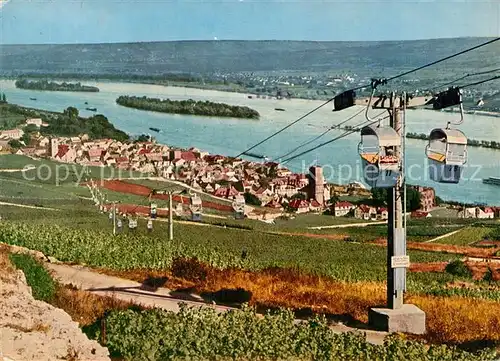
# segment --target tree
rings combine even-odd
[[[79,114],[79,112],[77,108],[71,106],[66,109],[65,109],[63,113],[69,117],[70,119],[74,119],[78,118]]]
[[[420,194],[415,188],[407,186],[406,188],[407,196],[406,195],[407,201],[406,208],[411,211],[415,211],[421,208],[421,196]]]
[[[258,206],[262,206],[262,202],[253,194],[245,191],[244,196],[246,204]]]
[[[38,127],[34,124],[29,124],[25,126],[23,130],[24,130],[25,133],[34,133],[38,131]]]
[[[407,185],[406,188],[407,196],[406,209],[409,211],[415,211],[421,208],[421,200],[420,193],[416,189],[411,186]],[[378,207],[387,206],[388,189],[384,188],[373,188],[371,189],[373,204]]]
[[[25,132],[21,138],[21,139],[27,147],[30,144],[31,140],[31,133]]]
[[[17,140],[13,139],[9,141],[8,144],[11,148],[16,149],[21,148],[23,146],[21,142]]]
[[[151,139],[150,138],[148,135],[142,134],[139,137],[138,135],[137,142],[147,142]]]
[[[2,102],[7,103],[7,101],[6,94],[4,93],[2,93],[2,97],[1,98]]]
[[[372,188],[371,191],[373,203],[376,206],[385,206],[387,203],[387,189],[383,188]]]
[[[438,196],[436,196],[435,199],[435,205],[438,206],[439,206],[445,203],[443,199]]]

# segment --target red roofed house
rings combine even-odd
[[[143,155],[148,154],[151,152],[151,149],[145,148],[141,148],[137,154],[139,155]]]
[[[184,152],[183,151],[180,158],[186,161],[192,162],[190,161],[196,161],[197,159],[197,157],[195,153],[188,151]]]
[[[354,214],[355,218],[360,219],[368,220],[375,219],[377,214],[376,208],[365,205],[360,205],[354,210]]]
[[[412,218],[428,218],[432,217],[430,213],[429,212],[421,211],[414,211],[416,212],[412,212],[411,215]]]
[[[289,204],[289,207],[298,213],[305,213],[309,212],[309,202],[296,198],[297,199],[293,199]]]
[[[351,211],[355,209],[355,207],[352,203],[344,201],[342,201],[334,204],[333,208],[335,217],[339,217],[348,215]]]
[[[381,220],[387,220],[388,218],[388,209],[384,207],[381,207],[377,209],[377,218]]]
[[[74,162],[76,158],[76,151],[68,146],[70,145],[62,144],[58,146],[58,151],[54,158],[57,160],[61,162],[70,163]]]
[[[495,214],[492,208],[488,207],[482,207],[484,208],[478,207],[476,209],[476,218],[481,219],[493,219],[495,215]]]
[[[270,208],[276,209],[283,210],[283,206],[277,201],[273,199],[272,201],[268,202],[265,206],[265,207]]]
[[[161,153],[148,153],[150,154],[146,154],[146,159],[151,162],[158,162],[163,161],[163,158]]]
[[[102,152],[103,154],[103,149],[101,148],[92,148],[88,150],[89,160],[89,161],[93,162],[97,162],[101,160]]]
[[[323,207],[319,202],[314,199],[311,199],[309,207],[309,210],[312,212],[316,212],[321,211],[321,210]]]
[[[239,195],[240,191],[239,193],[235,188],[231,186],[232,187],[226,188],[228,187],[221,187],[216,190],[215,191],[213,194],[218,197],[225,198],[231,198],[235,196]]]

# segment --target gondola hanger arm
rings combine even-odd
[[[397,108],[402,108],[404,104],[401,97],[397,97],[391,102],[390,96],[384,95],[380,95],[378,96],[361,98],[355,99],[355,104],[362,106],[369,106],[370,103],[372,109],[390,109],[394,106]],[[417,97],[409,98],[406,107],[409,108],[414,108],[432,104],[434,97],[430,96],[425,97]]]

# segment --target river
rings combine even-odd
[[[235,155],[319,105],[319,101],[296,99],[291,100],[249,99],[247,94],[220,92],[186,88],[114,82],[84,82],[99,87],[100,93],[46,92],[16,89],[13,81],[0,79],[0,91],[5,92],[9,102],[25,106],[53,111],[61,111],[69,106],[76,106],[83,117],[95,114],[84,109],[95,106],[100,114],[104,114],[116,127],[132,135],[150,133],[149,127],[159,128],[161,133],[152,132],[159,142],[180,147],[196,147],[214,154]],[[428,179],[426,169],[425,142],[420,140],[407,140],[407,166],[412,168],[407,182],[435,187],[439,197],[470,203],[477,202],[500,205],[500,187],[482,184],[482,179],[492,176],[500,176],[500,150],[470,147],[468,163],[465,168],[463,180],[457,185],[437,184]],[[151,96],[160,98],[206,100],[249,106],[261,113],[261,120],[234,119],[166,114],[136,110],[119,106],[115,101],[119,95]],[[359,132],[347,137],[308,154],[286,165],[294,171],[303,171],[316,162],[324,167],[325,177],[330,181],[340,183],[361,179],[358,150]],[[360,109],[356,107],[339,112],[332,112],[332,107],[327,105],[276,137],[256,148],[254,152],[273,158],[284,154],[301,143],[319,134],[327,127],[340,122]],[[420,110],[409,110],[406,116],[408,132],[429,133],[432,128],[445,126],[449,120],[458,120],[458,114]],[[464,124],[458,127],[469,137],[480,140],[500,140],[500,118],[475,115],[466,115]],[[343,132],[335,130],[326,135],[321,141],[327,140]],[[364,121],[364,116],[360,115],[348,124],[355,125]],[[281,107],[286,111],[275,111]]]

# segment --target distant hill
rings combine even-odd
[[[123,74],[155,75],[171,72],[198,73],[231,72],[260,72],[283,71],[318,72],[350,71],[360,74],[393,74],[400,70],[415,67],[485,41],[485,38],[458,38],[413,41],[367,42],[321,42],[299,41],[190,41],[134,43],[58,45],[0,45],[0,75],[17,75],[25,73],[94,74]],[[496,43],[442,64],[432,69],[432,72],[460,73],[471,72],[490,66],[498,66],[498,54],[500,54],[500,43]]]

